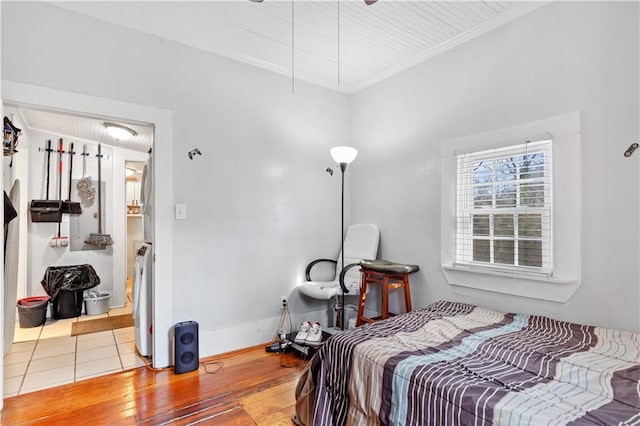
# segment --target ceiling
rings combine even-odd
[[[153,128],[148,125],[135,124],[113,120],[105,120],[97,118],[41,110],[29,108],[5,105],[5,114],[9,116],[17,116],[24,126],[23,131],[39,131],[47,133],[52,133],[75,142],[100,142],[106,145],[119,147],[141,152],[147,152],[152,145],[153,139]],[[134,130],[137,134],[128,140],[116,140],[107,133],[104,125],[105,121],[121,124]]]
[[[548,3],[547,2],[474,0],[470,1],[394,0],[380,0],[368,7],[363,0],[264,0],[260,2],[245,0],[225,1],[73,1],[69,2],[51,1],[52,5],[219,55],[345,93],[354,93]],[[17,113],[28,129],[49,132],[78,141],[94,141],[146,153],[153,142],[153,128],[146,125],[46,111],[6,104],[8,114]],[[139,133],[127,141],[117,141],[106,134],[103,124],[107,120],[128,126]]]
[[[264,0],[260,2],[245,0],[226,1],[101,1],[52,2],[53,5],[199,49],[244,62],[318,85],[347,93],[358,91],[546,4],[547,2],[474,0],[470,1],[380,0],[368,7],[363,0]]]

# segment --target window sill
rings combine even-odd
[[[564,303],[568,302],[581,285],[580,280],[557,277],[550,277],[519,274],[508,272],[490,270],[458,265],[441,265],[445,278],[449,284],[461,290],[468,288],[543,300]]]

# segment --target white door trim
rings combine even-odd
[[[4,103],[48,109],[71,113],[135,121],[154,125],[154,146],[153,150],[154,164],[153,170],[154,222],[154,281],[152,309],[153,339],[153,354],[152,365],[155,369],[170,366],[170,334],[172,326],[172,253],[173,230],[172,203],[173,197],[172,136],[172,111],[110,99],[74,93],[38,86],[2,80],[2,99]],[[3,326],[3,316],[0,323],[0,331]]]

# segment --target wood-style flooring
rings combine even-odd
[[[297,381],[307,361],[293,354],[266,353],[262,346],[202,360],[198,371],[175,375],[173,369],[155,370],[144,367],[5,399],[1,417],[1,425],[181,425],[291,425],[291,417],[294,413],[294,392]]]

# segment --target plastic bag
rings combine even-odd
[[[52,266],[48,267],[41,282],[44,289],[51,299],[55,299],[60,290],[70,291],[81,290],[86,290],[94,287],[100,284],[100,279],[92,266],[88,264],[83,265],[61,266]]]

